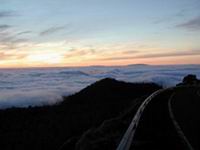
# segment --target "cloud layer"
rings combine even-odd
[[[63,30],[67,27],[65,26],[54,26],[56,27],[52,27],[45,30],[41,32],[40,31],[40,36],[45,36],[50,35]]]
[[[200,16],[199,16],[195,18],[181,24],[177,25],[177,27],[182,28],[189,30],[196,31],[196,30],[200,30]]]
[[[13,11],[0,11],[0,18],[3,18],[16,16],[16,13]]]
[[[130,65],[132,66],[116,67],[105,67],[101,66],[95,67],[73,68],[41,69],[0,69],[0,108],[17,107],[38,106],[50,104],[54,104],[62,100],[62,96],[71,94],[77,92],[92,83],[103,78],[109,77],[114,78],[120,80],[131,82],[154,82],[159,84],[165,87],[173,86],[178,83],[181,82],[182,78],[188,74],[196,74],[200,79],[200,65],[186,65],[160,66],[138,65]]]

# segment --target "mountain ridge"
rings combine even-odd
[[[147,96],[153,92],[161,88],[161,87],[155,84],[151,83],[144,83],[140,84],[128,83],[111,79],[103,79],[87,87],[79,92],[67,97],[64,97],[64,101],[55,105],[51,106],[36,107],[22,108],[11,108],[3,110],[0,110],[0,143],[2,149],[7,150],[23,149],[36,150],[40,150],[44,149],[53,150],[58,149],[66,141],[74,137],[79,137],[86,131],[101,124],[106,120],[108,120],[118,116],[131,106],[133,103],[137,102],[136,98]]]

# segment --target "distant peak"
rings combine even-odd
[[[200,85],[200,80],[196,78],[198,77],[197,76],[193,74],[189,74],[183,78],[182,83],[177,84],[180,85]]]
[[[131,65],[127,65],[130,66],[150,66],[147,64],[129,64]]]
[[[90,86],[103,85],[107,86],[105,85],[109,84],[118,83],[121,82],[116,80],[117,79],[111,78],[103,78],[105,79],[100,79],[102,80],[97,81]]]
[[[107,82],[112,81],[113,83],[113,81],[117,82],[117,80],[113,78],[106,78],[102,79],[96,82]]]

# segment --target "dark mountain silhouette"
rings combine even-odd
[[[121,121],[123,128],[117,128],[122,130],[121,135],[118,132],[118,136],[120,136],[124,133],[123,119],[129,116],[133,116],[139,105],[145,98],[153,92],[161,88],[161,87],[153,83],[142,83],[140,84],[128,83],[107,78],[95,83],[75,94],[64,98],[62,103],[52,106],[21,108],[12,108],[4,110],[0,110],[0,141],[1,149],[6,150],[20,150],[18,149],[39,150],[74,149],[78,147],[85,138],[88,133],[99,126],[105,130],[111,127],[105,128],[109,124],[114,124]],[[116,129],[117,123],[114,128]]]
[[[100,150],[102,149],[107,150],[116,149],[122,138],[123,133],[125,133],[125,129],[127,129],[133,117],[137,110],[138,106],[140,106],[143,99],[142,97],[133,102],[127,111],[116,117],[108,120],[104,121],[99,127],[90,129],[83,134],[75,143],[69,140],[65,145],[62,150],[67,149],[73,144],[73,148],[77,150]],[[168,109],[168,101],[171,96],[172,92],[173,91],[169,91],[157,96],[158,103],[151,108],[146,120],[150,120],[150,126],[147,122],[143,123],[147,126],[143,128],[141,126],[139,130],[136,131],[144,134],[152,132],[149,141],[154,141],[158,149],[176,149],[179,147],[178,149],[187,149],[187,145],[186,147],[181,140],[177,135],[177,132],[174,127],[171,123],[171,120],[167,117],[169,112]],[[199,80],[197,79],[195,75],[188,75],[184,77],[182,83],[179,85],[183,85],[179,89],[180,94],[179,100],[184,100],[188,101],[192,96],[195,97],[195,87],[199,84]],[[133,141],[135,147],[132,149],[155,149],[154,145],[150,145],[146,144],[138,139],[134,137],[135,141]],[[195,139],[198,144],[198,136],[195,137],[191,130],[187,130]],[[195,115],[193,115],[193,123],[195,120],[196,126],[196,130],[198,130],[198,125]],[[182,96],[188,92],[191,93],[192,90],[193,94],[189,96],[191,97]],[[185,114],[187,114],[188,108],[183,107]],[[188,115],[184,116],[180,115],[183,120]],[[152,125],[153,120],[156,120],[155,125]],[[161,138],[156,139],[158,134]],[[188,124],[183,121],[186,127]],[[149,137],[148,135],[144,135],[145,138]],[[193,126],[190,122],[190,127]],[[195,107],[198,108],[199,104]],[[177,112],[180,109],[176,109]],[[164,127],[161,125],[164,124]]]
[[[177,86],[186,85],[200,85],[200,80],[198,79],[197,79],[196,75],[190,74],[186,76],[185,76],[182,81],[182,83],[177,84]]]

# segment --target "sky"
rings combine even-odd
[[[200,0],[104,0],[12,0],[0,0],[0,68],[17,67],[52,67],[75,66],[106,65],[146,64],[200,64]]]

